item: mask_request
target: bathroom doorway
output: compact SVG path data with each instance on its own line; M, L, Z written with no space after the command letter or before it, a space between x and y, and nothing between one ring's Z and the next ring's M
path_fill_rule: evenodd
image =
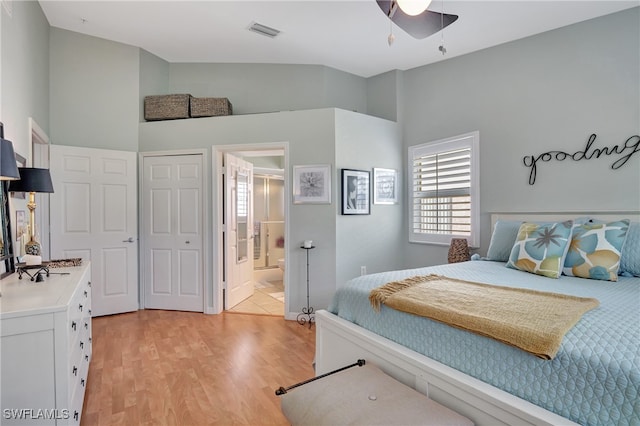
M266 150L236 151L232 153L246 161L253 164L253 185L252 206L253 212L252 231L253 235L251 253L254 266L253 274L254 286L255 291L252 295L227 311L234 312L285 316L285 231L286 227L285 198L285 159L283 150L264 149Z

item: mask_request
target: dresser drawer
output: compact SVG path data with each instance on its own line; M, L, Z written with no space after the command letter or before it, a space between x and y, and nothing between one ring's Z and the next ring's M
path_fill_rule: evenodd
M12 276L0 282L2 293L0 312L2 321L0 346L2 366L0 399L3 408L55 409L62 417L53 423L60 425L76 425L80 423L89 367L91 358L91 311L90 263L77 267L64 268L61 274L52 274L41 285Z

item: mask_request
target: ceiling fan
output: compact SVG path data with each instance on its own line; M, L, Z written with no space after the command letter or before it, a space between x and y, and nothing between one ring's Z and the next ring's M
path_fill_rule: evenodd
M431 35L436 33L454 22L458 19L458 15L440 13L427 10L425 9L431 1L424 1L420 2L413 0L406 1L398 0L376 0L377 4L390 20L407 33L417 39L423 39ZM424 7L420 7L414 11L404 6L405 3L416 5L421 2Z

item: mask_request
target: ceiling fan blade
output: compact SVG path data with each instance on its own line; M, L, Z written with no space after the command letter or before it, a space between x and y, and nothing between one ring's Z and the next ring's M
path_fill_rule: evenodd
M448 14L443 14L427 10L419 15L415 16L406 15L399 7L396 7L394 12L390 19L399 27L416 39L423 39L438 32L454 22L458 19L458 15ZM395 2L392 0L375 0L385 15L390 16L392 7Z

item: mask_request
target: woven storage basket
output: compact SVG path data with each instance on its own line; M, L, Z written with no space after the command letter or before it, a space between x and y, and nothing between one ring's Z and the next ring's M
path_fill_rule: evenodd
M470 260L470 256L468 244L466 239L462 238L452 238L451 243L448 254L448 262L451 263L464 262Z
M224 116L232 114L232 106L228 98L200 98L192 97L190 100L190 114L192 118L201 117Z
M190 101L191 95L187 94L172 94L170 95L162 95L146 96L144 99L144 114L145 120L150 121L189 118Z

